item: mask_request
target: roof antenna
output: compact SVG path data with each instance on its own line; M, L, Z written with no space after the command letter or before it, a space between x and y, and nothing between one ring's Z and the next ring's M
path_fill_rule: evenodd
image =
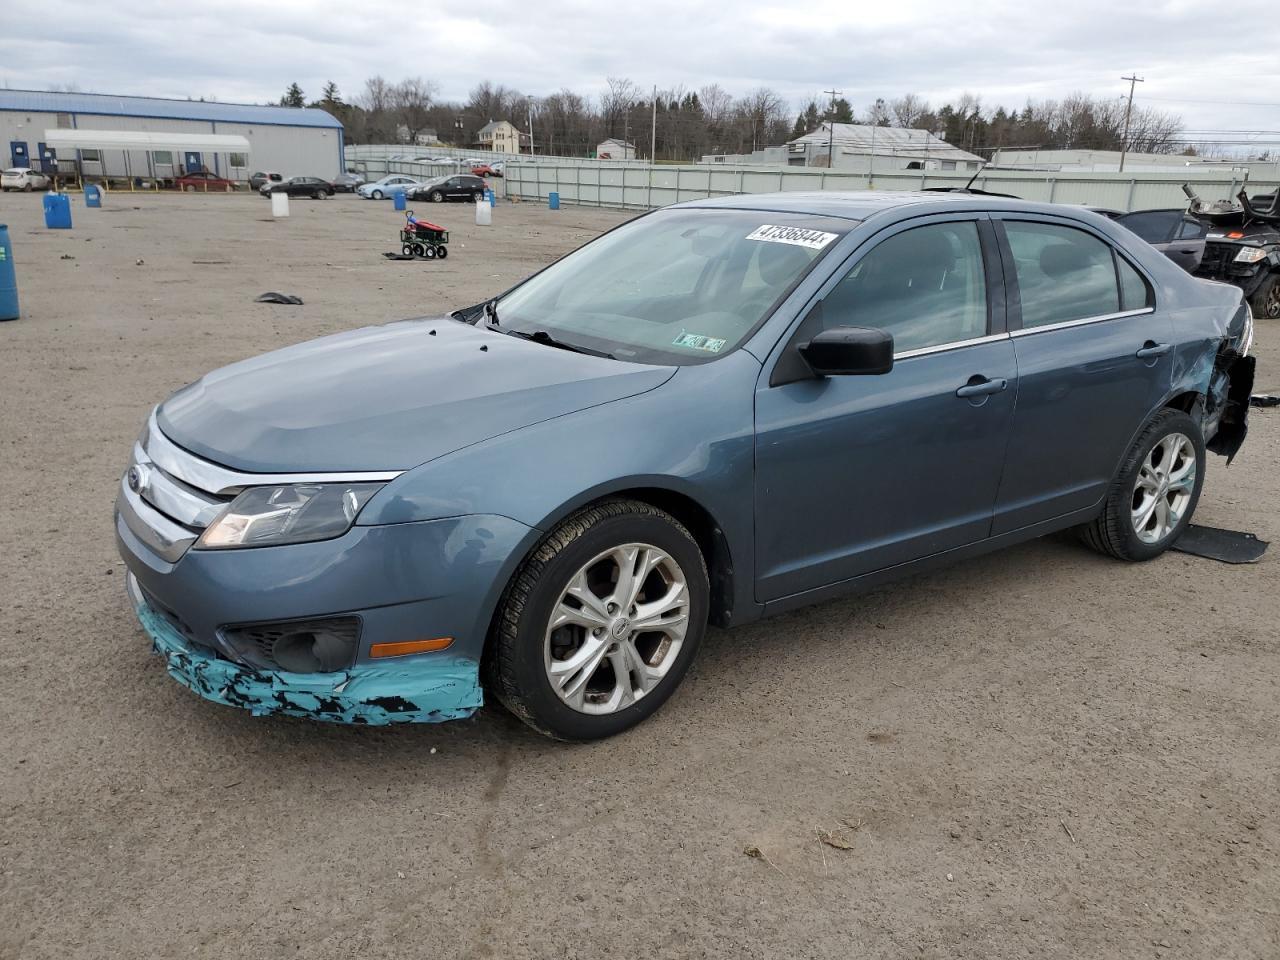
M969 192L973 184L980 175L981 175L987 164L987 161L982 161L978 169L966 184L962 191L963 192Z

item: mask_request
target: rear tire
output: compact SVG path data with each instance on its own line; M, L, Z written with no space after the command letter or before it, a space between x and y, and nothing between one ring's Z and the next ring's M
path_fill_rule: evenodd
M437 258L442 260L447 258L448 254L447 248L443 246L437 246L435 249Z
M1113 558L1134 562L1148 561L1164 553L1189 525L1203 487L1206 453L1199 425L1187 413L1166 408L1155 415L1133 443L1109 489L1100 517L1079 529L1086 545Z
M701 551L687 529L667 513L643 502L617 499L588 507L566 519L534 549L518 570L500 603L484 665L487 688L517 717L547 737L581 742L611 736L634 726L655 712L682 682L705 632L709 606L708 576ZM624 578L624 561L643 574Z
M1280 319L1280 273L1272 273L1259 287L1249 299L1249 304L1255 318L1274 320Z

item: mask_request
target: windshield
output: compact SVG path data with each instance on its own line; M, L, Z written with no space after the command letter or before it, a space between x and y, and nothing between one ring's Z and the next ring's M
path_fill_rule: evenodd
M558 341L638 362L687 364L712 360L739 345L851 225L851 221L777 212L693 208L660 211L630 222L570 254L500 299L496 305L501 330L527 334L543 331Z

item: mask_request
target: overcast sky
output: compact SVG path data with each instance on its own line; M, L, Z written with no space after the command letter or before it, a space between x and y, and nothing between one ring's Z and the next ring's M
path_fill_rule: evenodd
M1058 98L1074 90L1118 98L1128 90L1120 76L1138 72L1138 102L1183 114L1191 140L1205 130L1266 130L1263 139L1280 140L1280 19L1268 3L1220 7L1198 0L1126 3L1115 0L995 0L971 7L957 0L901 0L872 4L835 0L734 0L650 0L643 4L571 0L439 0L369 4L323 0L220 0L214 4L148 0L113 5L70 0L13 1L0 13L0 86L41 89L74 83L82 91L262 102L275 100L295 80L311 100L331 78L348 99L357 94L368 76L380 73L391 81L415 74L436 82L444 99L465 99L469 88L484 78L539 96L566 87L597 95L608 75L629 77L642 87L719 83L735 95L761 85L773 86L796 106L834 85L861 111L873 99L914 91L936 103L970 90L989 105L1020 106L1029 98Z

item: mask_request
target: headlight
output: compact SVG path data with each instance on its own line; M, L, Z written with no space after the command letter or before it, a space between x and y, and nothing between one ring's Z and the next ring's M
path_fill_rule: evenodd
M1234 257L1234 261L1238 263L1256 263L1266 258L1267 254L1266 250L1261 247L1242 247Z
M348 531L362 508L384 484L380 483L353 483L349 484L299 484L250 488L240 494L205 530L196 544L196 548L217 549L291 544L336 538Z

